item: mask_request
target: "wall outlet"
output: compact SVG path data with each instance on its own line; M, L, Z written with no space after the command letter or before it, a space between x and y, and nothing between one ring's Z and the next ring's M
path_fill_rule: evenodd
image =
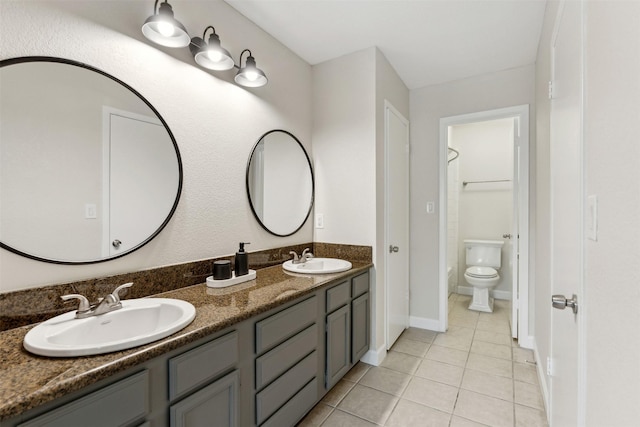
M431 201L428 201L426 207L427 213L432 214L435 212L435 202Z
M324 218L323 214L319 214L321 213L315 215L315 228L319 229L323 229L324 227Z
M96 204L85 204L85 219L96 219L97 217L97 209Z

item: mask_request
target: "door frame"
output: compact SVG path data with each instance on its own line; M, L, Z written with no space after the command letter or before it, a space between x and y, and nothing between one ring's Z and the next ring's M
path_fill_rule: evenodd
M410 192L410 173L409 169L410 161L410 136L409 121L389 101L385 100L384 103L384 255L384 298L385 304L384 313L384 324L385 352L389 347L389 300L388 296L390 283L389 252L387 249L391 243L389 237L389 205L388 200L389 190L388 185L389 167L388 162L389 140L388 142L389 132L388 115L393 112L407 128L406 147L406 155L407 167L405 173L405 177L407 185L407 213L409 216ZM409 270L409 248L407 247L406 265L407 277L406 289L407 293L407 313L406 326L409 327L409 291L410 287ZM407 223L404 231L407 236L407 244L410 244L410 229L409 218L407 218Z
M530 334L529 321L529 213L529 148L530 144L529 119L529 104L509 107L441 118L440 122L439 149L439 242L439 331L446 331L448 326L448 294L447 271L447 240L448 236L447 225L447 165L448 130L449 126L515 117L519 118L519 134L518 141L520 149L519 163L517 167L520 178L513 190L518 192L519 208L518 222L519 226L519 250L518 289L512 289L512 303L518 307L518 341L521 347L533 348L534 337Z

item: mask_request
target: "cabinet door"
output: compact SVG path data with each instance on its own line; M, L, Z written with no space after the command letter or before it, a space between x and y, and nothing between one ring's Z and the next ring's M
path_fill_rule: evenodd
M352 364L357 363L360 359L369 349L369 338L370 334L369 330L370 320L369 293L366 293L353 300L352 305L352 358L351 360Z
M349 370L350 366L351 341L350 332L350 306L346 305L327 316L326 349L326 387L330 388Z
M193 427L206 426L229 427L238 425L238 390L239 386L238 371L235 371L170 407L170 427Z

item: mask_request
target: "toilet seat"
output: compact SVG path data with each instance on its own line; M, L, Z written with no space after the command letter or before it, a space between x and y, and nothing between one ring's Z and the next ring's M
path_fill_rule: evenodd
M474 266L467 268L465 274L471 277L486 279L498 277L498 272L494 268L488 267L477 266Z

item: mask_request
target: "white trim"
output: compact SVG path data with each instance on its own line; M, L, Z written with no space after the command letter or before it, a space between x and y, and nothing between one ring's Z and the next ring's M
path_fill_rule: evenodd
M382 343L384 344L376 350L372 349L363 355L363 357L359 360L365 363L375 366L379 366L385 358L387 354L386 343Z
M530 148L529 115L529 104L522 105L441 118L440 122L439 201L440 207L439 216L439 321L441 330L447 330L448 312L447 255L447 168L448 127L454 125L500 119L518 116L520 125L520 137L518 141L521 151L520 161L518 167L521 178L517 190L519 195L520 205L519 214L520 255L521 265L519 271L519 294L517 299L519 307L518 324L518 337L529 337L529 231L529 152Z
M547 418L547 423L550 423L550 412L549 407L550 401L549 388L547 380L546 369L546 362L541 361L536 341L532 337L532 349L534 354L534 358L536 362L536 369L543 399L543 402L545 406L545 414Z
M444 332L446 331L440 328L440 323L439 319L435 319L423 318L415 316L410 316L409 323L410 327L412 327L434 331L440 332Z

